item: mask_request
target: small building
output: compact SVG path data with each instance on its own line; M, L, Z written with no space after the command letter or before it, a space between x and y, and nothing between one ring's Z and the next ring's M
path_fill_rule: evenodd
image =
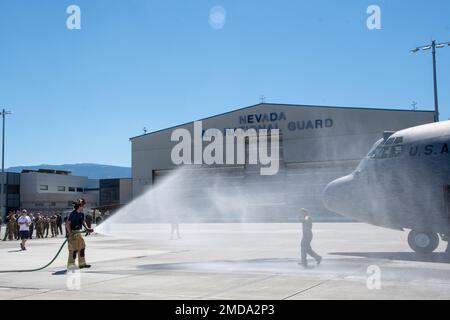
M94 220L98 225L102 221L110 217L116 211L123 207L127 204L132 201L132 178L116 178L112 179L99 179L99 205L92 208Z
M32 211L48 212L69 210L73 208L72 202L79 198L85 198L87 203L86 208L96 207L98 203L98 197L99 181L91 178L80 176L74 176L68 171L41 169L38 170L23 170L20 176L20 208Z
M101 179L99 182L99 206L107 206L124 205L130 202L132 198L132 178L118 178L116 179Z

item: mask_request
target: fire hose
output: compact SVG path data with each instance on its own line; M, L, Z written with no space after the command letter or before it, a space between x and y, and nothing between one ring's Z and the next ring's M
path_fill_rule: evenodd
M46 268L52 264L57 258L68 241L70 237L66 237L66 238L60 247L56 254L50 262L43 266L39 268L32 269L18 270L0 270L0 273L18 273L33 272L42 270ZM82 230L84 231L79 230L81 231L72 231L73 234L78 234L85 233L86 235L90 233L88 230Z

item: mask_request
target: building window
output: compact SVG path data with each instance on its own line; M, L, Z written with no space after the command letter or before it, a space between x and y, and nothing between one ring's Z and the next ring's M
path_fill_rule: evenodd
M40 185L40 190L43 191L48 191L48 185Z
M83 188L79 188L75 189L78 190L76 191L82 193L83 192Z
M66 187L64 186L58 186L58 191L61 192L65 192L66 191Z
M69 187L68 190L70 192L75 192L76 188L74 187Z
M44 207L44 203L35 203L35 207Z
M8 194L20 194L20 186L18 185L6 185L5 187L7 195Z
M56 206L56 202L51 202L50 206Z

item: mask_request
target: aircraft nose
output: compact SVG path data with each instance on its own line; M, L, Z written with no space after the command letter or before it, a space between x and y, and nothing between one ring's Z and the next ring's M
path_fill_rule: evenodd
M335 180L328 184L324 191L324 199L323 199L325 207L330 211L345 215L349 214L351 210L351 205L354 201L355 193L353 181L354 179L353 175L349 175Z

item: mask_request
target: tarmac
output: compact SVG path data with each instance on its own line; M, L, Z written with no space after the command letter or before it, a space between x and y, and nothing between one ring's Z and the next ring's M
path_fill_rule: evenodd
M88 262L92 264L92 268L66 273L67 248L63 249L62 253L50 267L41 271L28 273L0 273L0 299L36 300L83 299L93 300L104 299L124 300L129 299L212 299L275 300L294 299L450 299L450 260L444 254L446 243L442 241L435 253L424 255L413 253L407 243L407 232L384 229L360 223L315 223L313 247L324 258L318 267L313 260L309 260L310 268L305 269L298 265L301 234L301 224L253 224L244 226L237 224L207 224L199 242L198 229L191 225L180 225L181 239L170 240L170 225L161 227L168 232L155 237L136 239L122 239L96 234L86 237ZM44 265L53 258L65 238L34 239L28 242L27 251L19 251L19 241L0 242L0 270L37 268Z

